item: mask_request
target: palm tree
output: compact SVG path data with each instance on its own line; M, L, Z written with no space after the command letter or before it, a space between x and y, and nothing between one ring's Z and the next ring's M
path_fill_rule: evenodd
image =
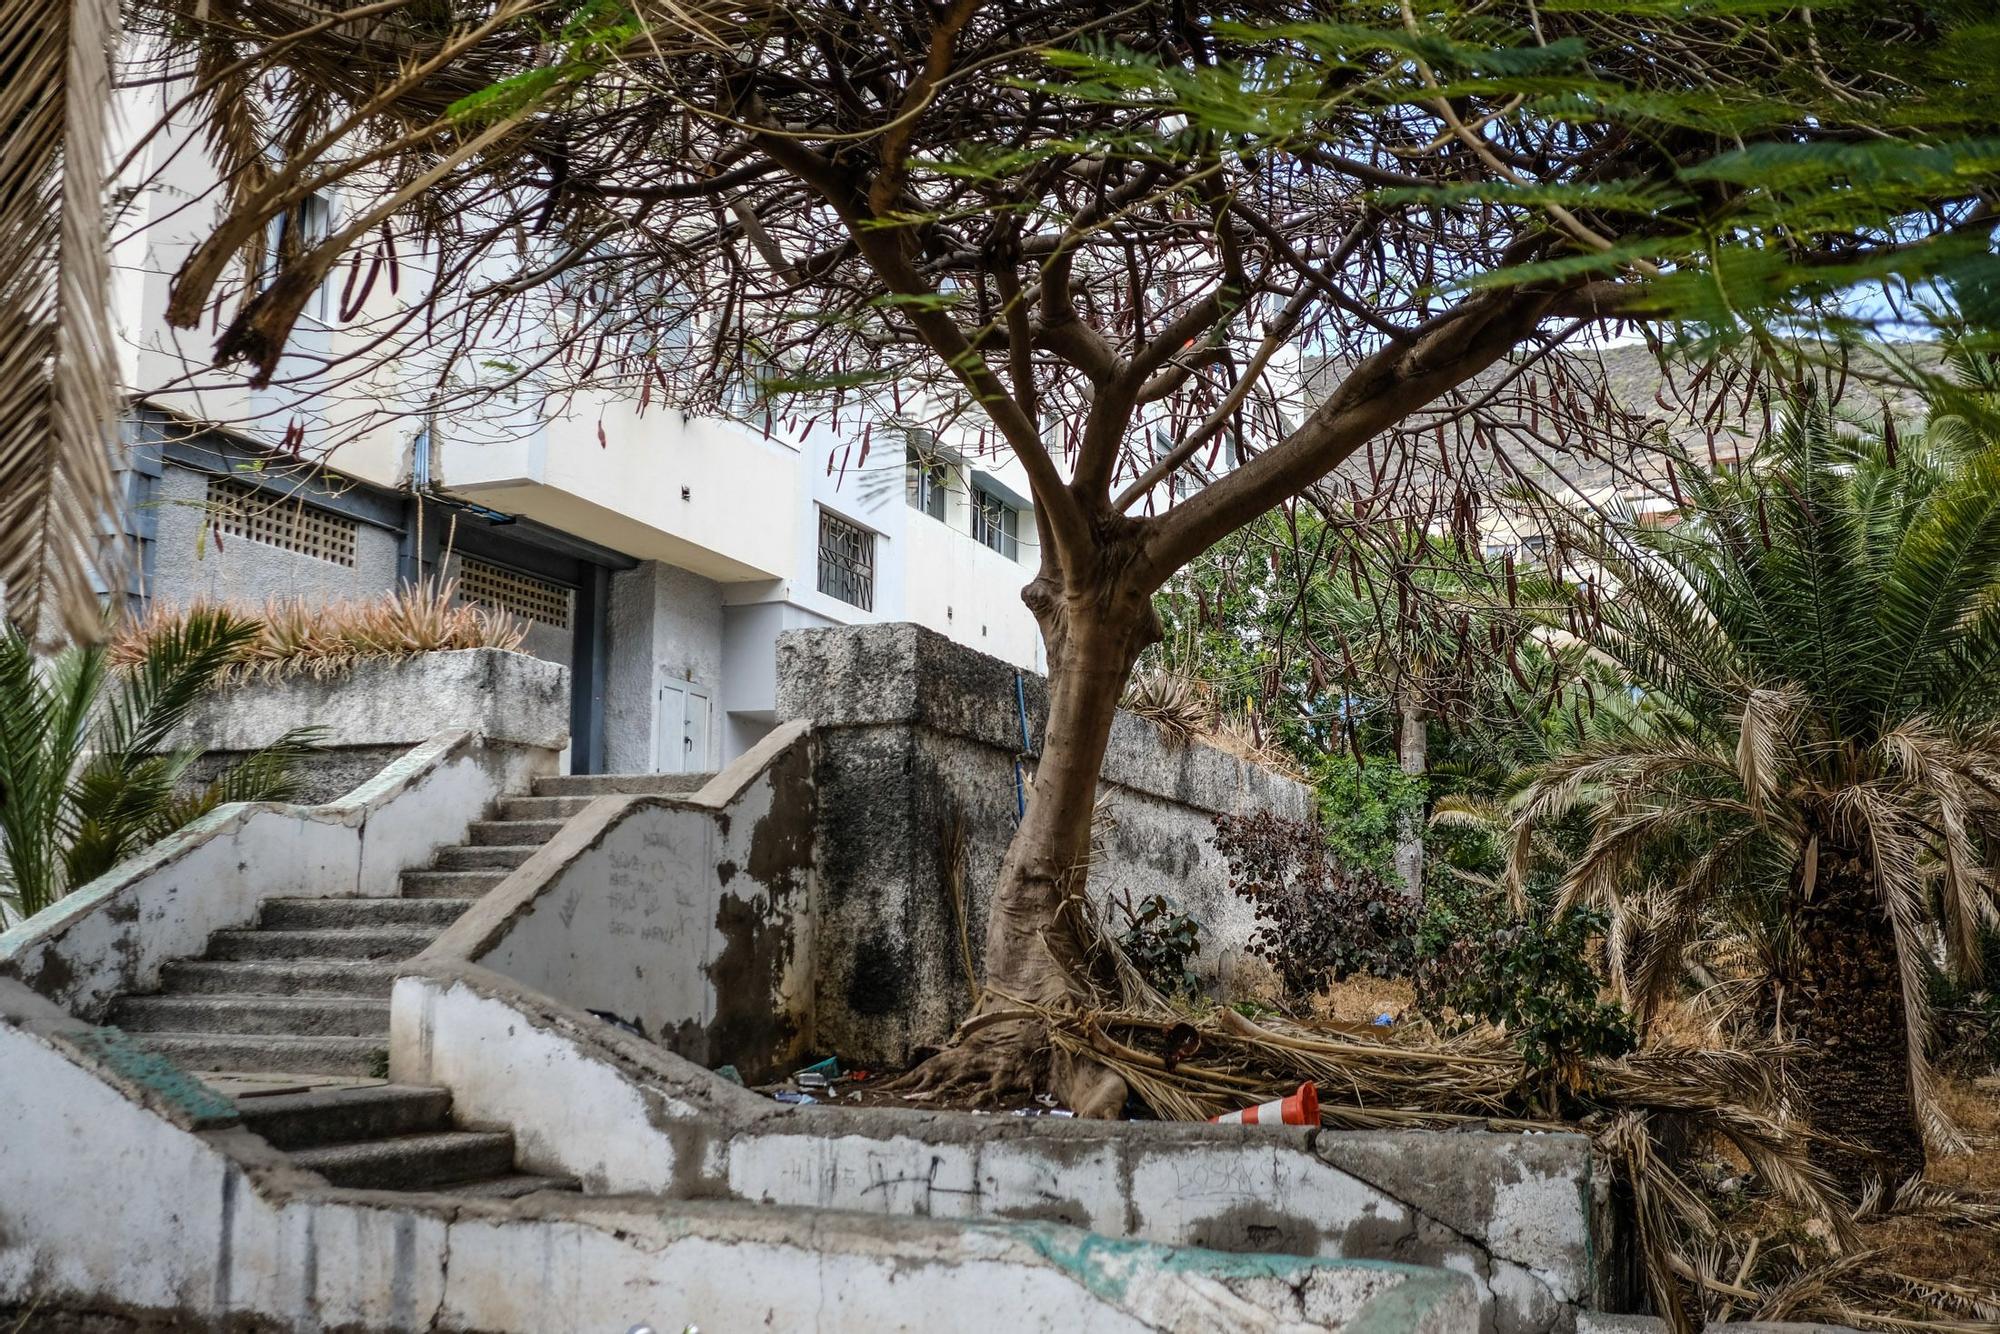
M1954 1133L1931 1099L1925 1055L1927 986L1935 956L1954 971L1977 971L1979 930L1997 917L1990 868L2000 840L2000 452L1993 438L1897 442L1893 426L1859 435L1808 401L1736 476L1688 469L1686 518L1671 530L1579 525L1571 544L1600 567L1617 595L1572 597L1567 620L1628 682L1657 696L1644 725L1588 740L1533 771L1516 804L1516 859L1525 863L1535 827L1574 809L1586 813L1592 838L1565 874L1563 903L1647 900L1648 940L1639 948L1630 985L1642 1004L1652 1006L1679 987L1690 946L1723 923L1754 923L1763 1022L1802 1045L1791 1070L1806 1112L1826 1137L1814 1154L1843 1186L1923 1171L1925 1135L1944 1148Z
M128 668L110 668L102 644L79 645L40 659L23 630L10 625L0 639L0 916L31 916L148 845L225 801L286 800L299 790L295 770L321 729L297 729L198 788L183 781L199 752L167 749L192 708L258 633L257 623L218 609L199 608L148 638L142 659Z

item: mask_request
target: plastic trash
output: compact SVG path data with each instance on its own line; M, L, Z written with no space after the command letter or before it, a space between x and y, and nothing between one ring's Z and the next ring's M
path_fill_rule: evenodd
M1386 1013L1378 1015L1372 1022L1374 1026L1390 1026L1394 1024L1395 1020L1393 1016Z
M775 1100L781 1103L796 1105L810 1105L817 1104L818 1099L808 1093L785 1090L779 1090L772 1095Z
M795 1072L792 1079L802 1088L824 1088L840 1077L841 1071L837 1058L830 1057Z
M717 1075L726 1081L742 1087L745 1083L738 1069L732 1064L725 1064L713 1070Z

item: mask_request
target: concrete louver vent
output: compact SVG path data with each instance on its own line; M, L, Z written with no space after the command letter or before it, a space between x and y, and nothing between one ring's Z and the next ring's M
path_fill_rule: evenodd
M570 627L573 592L564 586L481 561L466 558L461 560L458 572L458 592L463 598L559 629Z
M207 490L207 502L216 533L241 537L346 567L355 566L357 529L356 521L310 505L293 496L259 488L231 478L211 478Z

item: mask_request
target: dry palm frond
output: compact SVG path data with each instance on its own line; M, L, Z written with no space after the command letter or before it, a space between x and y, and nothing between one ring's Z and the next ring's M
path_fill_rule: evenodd
M97 548L99 520L116 507L108 450L117 404L105 214L111 52L118 10L112 0L24 0L0 12L0 120L7 148L0 155L0 578L9 617L35 635L97 640L103 629L96 587L109 585L112 560Z
M1205 737L1218 724L1217 712L1205 683L1190 677L1164 671L1134 673L1120 707L1155 724L1171 740L1183 744Z
M257 634L229 668L229 678L275 681L301 675L324 680L342 675L363 660L402 657L428 652L478 648L518 649L527 634L525 625L509 614L457 601L455 582L435 585L428 580L375 599L316 603L294 598L271 599L259 607L201 604L185 607L158 604L124 629L112 645L111 662L123 666L142 660L148 643L184 624L190 616L223 611L256 624Z

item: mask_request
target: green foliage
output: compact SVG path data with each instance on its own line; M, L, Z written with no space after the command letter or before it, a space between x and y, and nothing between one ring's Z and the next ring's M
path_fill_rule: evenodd
M1231 890L1251 903L1259 925L1247 943L1250 951L1273 965L1290 997L1302 1000L1357 973L1389 978L1404 976L1413 962L1417 902L1390 879L1342 865L1317 821L1291 821L1264 811L1247 816L1218 815L1212 842L1228 863Z
M1517 916L1500 892L1458 880L1437 885L1428 896L1420 932L1415 977L1419 1009L1447 1031L1459 1031L1485 1022L1504 1026L1533 1070L1556 1071L1590 1058L1622 1056L1636 1045L1637 1029L1632 1016L1621 1006L1601 999L1606 980L1596 961L1609 920L1595 910L1581 909L1558 915L1544 902Z
M518 118L559 91L579 87L614 61L625 46L639 38L643 28L633 12L614 0L586 0L545 41L550 53L549 62L518 72L454 101L447 109L446 118L459 123L493 124Z
M1896 936L1904 998L1922 1031L1930 953L1940 936L1953 973L1974 973L1980 925L1997 911L1992 888L1980 871L2000 845L2000 806L1991 777L2000 761L1993 709L2000 678L2000 447L1975 413L1915 439L1850 428L1807 397L1740 472L1684 471L1689 515L1672 529L1577 527L1572 546L1620 590L1615 598L1572 598L1558 623L1578 628L1627 682L1648 692L1647 712L1570 743L1531 773L1519 800L1518 833L1581 814L1591 838L1564 874L1563 904L1642 908L1651 936L1627 982L1650 1005L1680 987L1690 950L1713 934L1746 944L1762 986L1783 986L1800 966L1798 922L1812 907L1818 867L1864 863Z
M295 769L320 734L317 728L296 729L198 789L183 790L183 779L197 754L168 748L173 734L216 680L257 635L256 624L223 611L205 608L151 637L140 660L128 668L110 668L102 645L71 647L47 660L38 660L25 636L11 625L0 638L0 851L0 901L16 916L31 916L143 848L225 801L283 800L297 791Z
M1428 785L1423 777L1404 773L1390 757L1376 755L1359 762L1348 752L1320 756L1310 769L1318 801L1321 829L1332 856L1339 864L1384 880L1395 880L1393 861L1399 832L1411 817L1421 819L1427 800Z
M1198 994L1202 985L1190 967L1200 948L1201 927L1163 894L1150 895L1133 904L1128 892L1124 897L1110 900L1123 919L1118 944L1129 959L1152 986L1168 996L1192 996Z

